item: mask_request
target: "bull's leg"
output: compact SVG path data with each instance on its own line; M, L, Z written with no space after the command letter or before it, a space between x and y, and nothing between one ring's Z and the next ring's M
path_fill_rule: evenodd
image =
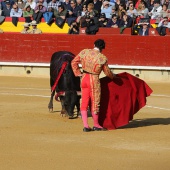
M60 97L61 105L62 109L60 114L63 118L63 116L68 116L68 114L65 108L64 97Z
M77 99L76 105L77 113L77 117L79 117L81 115L80 110L80 102L81 96L78 96Z
M74 106L76 105L72 104L69 106L68 112L69 118L70 119L72 119L74 116Z
M48 108L51 113L53 110L53 99L55 92L54 90L51 94L50 103L49 101Z

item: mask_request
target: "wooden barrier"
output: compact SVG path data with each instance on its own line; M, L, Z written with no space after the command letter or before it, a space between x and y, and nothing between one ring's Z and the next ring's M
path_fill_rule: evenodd
M18 34L12 33L8 34L0 34L0 62L16 62L45 63L49 63L51 57L54 52L59 51L69 51L77 55L82 49L89 48L93 48L95 44L93 44L96 39L104 39L106 43L106 48L102 51L107 57L110 64L117 65L144 66L159 66L166 67L170 66L170 48L167 47L170 43L170 39L169 36L132 36L126 35L122 36L118 35L101 35L90 35L56 34L37 34L39 35L31 34Z
M149 28L149 36L160 36L155 28Z
M166 36L170 36L170 28L167 28L166 31Z

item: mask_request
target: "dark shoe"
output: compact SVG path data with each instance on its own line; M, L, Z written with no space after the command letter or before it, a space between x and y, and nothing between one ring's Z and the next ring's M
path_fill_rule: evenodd
M93 131L106 131L108 129L101 127L103 128L93 127Z
M93 129L84 127L83 130L83 132L88 132L93 131L91 130Z

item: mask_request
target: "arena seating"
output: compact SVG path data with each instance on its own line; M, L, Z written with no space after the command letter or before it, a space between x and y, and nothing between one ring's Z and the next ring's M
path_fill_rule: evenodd
M5 21L2 25L1 23L1 29L4 30L5 33L11 33L15 32L16 33L21 33L19 32L23 29L23 25L25 22L25 18L23 17L18 18L18 24L16 28L12 23L12 19L11 17L7 17L6 16ZM67 34L69 27L66 23L63 29L61 29L54 23L50 26L46 24L44 18L42 18L41 22L38 26L43 32L49 34L47 33L57 34L55 33L63 34ZM100 35L132 35L132 28L127 28L122 32L124 33L120 34L120 28L110 28L100 27L98 32L95 34ZM151 28L150 28L149 32L149 36L159 36L159 35L155 27ZM86 28L80 28L80 35L82 35L86 34L85 31ZM170 31L168 28L166 32L168 34L165 36L170 36ZM150 24L154 24L155 22L155 20L150 20Z

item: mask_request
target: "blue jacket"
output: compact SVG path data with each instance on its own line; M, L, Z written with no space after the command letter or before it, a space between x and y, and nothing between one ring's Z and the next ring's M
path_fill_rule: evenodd
M149 35L149 28L147 28L144 34L144 35L143 34L143 28L141 26L138 32L138 36L139 35L143 36L147 36Z

